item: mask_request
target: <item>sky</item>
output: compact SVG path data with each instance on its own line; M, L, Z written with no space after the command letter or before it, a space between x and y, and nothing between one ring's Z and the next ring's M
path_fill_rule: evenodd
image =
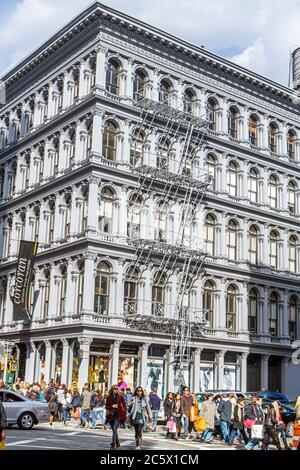
M293 48L300 45L300 0L150 0L105 0L104 3L194 44L201 46L238 64L284 85L288 85L290 55ZM0 0L0 76L46 40L56 31L93 2L89 0Z

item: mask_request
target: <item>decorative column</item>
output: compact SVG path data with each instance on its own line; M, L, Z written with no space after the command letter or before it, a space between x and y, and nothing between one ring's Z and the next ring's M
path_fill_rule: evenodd
M263 319L262 324L263 328L262 333L263 335L269 337L269 292L268 287L264 287L264 291L263 308Z
M89 357L90 350L90 346L94 338L90 337L79 337L78 340L80 347L78 353L79 358L78 377L78 385L77 383L80 393L82 389L84 385L84 384L88 382Z
M111 363L110 368L109 387L113 385L118 383L119 360L119 353L121 342L120 340L115 340L111 346L111 351L110 349L111 355L110 359Z
M88 179L89 184L88 197L88 206L87 225L86 229L89 236L96 235L98 226L98 192L99 184L101 180L95 176L90 176Z
M288 392L290 380L289 373L289 365L291 358L289 357L282 357L281 360L281 392L287 394Z
M193 351L193 393L199 393L200 391L200 366L202 348L198 348Z
M46 352L45 357L45 362L44 379L47 385L50 381L53 377L52 376L53 371L52 370L52 354L54 354L53 348L50 340L44 340Z
M139 354L140 356L139 362L140 362L139 372L138 383L137 385L143 387L141 388L146 388L147 384L147 368L148 354L148 350L150 346L151 343L145 342L140 348Z
M261 356L261 390L268 390L269 379L268 376L269 371L268 368L269 359L270 355L266 354Z
M173 365L174 357L174 348L175 347L171 346L170 347L166 354L166 367L167 375L166 386L166 390L169 392L173 392L175 391L174 380L174 369Z
M36 360L37 350L36 346L34 342L30 341L30 342L26 344L27 348L26 366L25 371L25 381L31 384L34 382L35 372Z
M94 307L94 265L96 257L96 254L89 252L84 254L85 263L84 270L84 275L83 298L83 307L82 309L84 313L93 313Z
M61 381L62 384L66 384L67 387L69 387L69 384L67 383L68 379L69 359L69 344L67 339L65 338L61 338L62 346L63 344L62 361Z
M218 390L222 390L223 389L224 375L224 358L226 351L222 350L217 353L217 384Z
M247 388L247 361L248 353L244 352L240 354L240 391L242 392L246 392Z
M104 115L105 113L103 109L102 109L98 106L96 106L93 110L92 112L93 116L92 135L91 150L92 154L96 154L97 155L102 156L102 151L103 121Z
M106 70L106 57L108 50L107 48L100 44L96 47L96 72L95 87L97 91L101 94L105 94L105 90Z

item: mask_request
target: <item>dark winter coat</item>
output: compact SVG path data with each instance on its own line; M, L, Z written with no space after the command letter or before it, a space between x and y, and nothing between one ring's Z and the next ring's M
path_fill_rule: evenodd
M58 398L56 394L51 396L48 402L49 411L56 414L58 411Z
M118 404L117 413L116 415L119 422L121 423L125 423L126 419L126 405L125 400L123 395L118 394L117 400L116 404ZM112 394L107 396L106 403L106 422L110 422L114 421L114 408L112 407L115 403Z
M231 421L232 409L232 403L228 400L221 400L218 407L218 411L220 415L220 420L223 421L229 422Z
M151 392L149 395L149 401L151 409L155 411L159 411L160 409L160 405L161 401L157 394Z
M167 420L169 420L172 414L172 412L173 400L171 400L165 399L164 404L164 415Z
M234 413L233 428L236 429L240 429L240 430L244 428L244 418L245 414L244 411L244 407L242 407L237 404L234 408Z

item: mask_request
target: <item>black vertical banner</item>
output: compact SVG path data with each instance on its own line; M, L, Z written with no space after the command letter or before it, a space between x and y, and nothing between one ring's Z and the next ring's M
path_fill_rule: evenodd
M37 242L34 242L21 240L20 243L18 259L14 289L12 298L13 304L13 321L26 320L31 320L29 300L30 285L31 285L34 275L33 268L37 250Z

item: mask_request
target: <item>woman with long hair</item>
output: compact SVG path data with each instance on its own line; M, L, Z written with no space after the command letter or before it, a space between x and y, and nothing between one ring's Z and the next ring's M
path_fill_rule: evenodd
M172 415L173 396L173 394L172 392L168 392L164 401L164 405L163 403L164 409L164 415L166 422L167 423L170 419ZM167 433L166 437L168 438L170 435L170 431L171 430L167 429Z
M276 429L279 423L280 418L279 411L279 407L276 401L269 405L267 411L265 419L264 430L264 435L261 450L268 450L270 443L271 439L272 439L277 449L281 451L281 447L278 434L277 435Z
M142 432L144 427L147 423L152 423L152 414L148 399L145 394L143 388L139 386L136 389L134 393L132 402L129 408L129 417L135 429L136 451L141 449L142 436Z
M111 427L112 431L112 435L111 450L115 449L120 447L120 442L118 436L118 428L120 424L124 424L126 420L126 405L124 397L120 392L117 384L114 384L109 390L105 405L106 409L106 421Z
M59 406L58 402L58 398L55 387L53 389L51 395L49 398L48 403L48 405L50 413L50 426L52 426L56 416L57 415Z

